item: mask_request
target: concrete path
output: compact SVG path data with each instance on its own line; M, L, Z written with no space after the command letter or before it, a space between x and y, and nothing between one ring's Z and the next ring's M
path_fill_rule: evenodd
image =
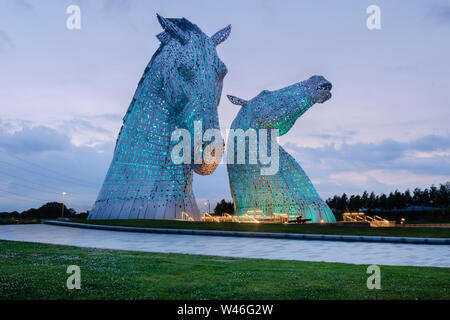
M441 245L443 244L450 245L450 239L446 238L428 238L406 237L367 236L345 235L308 234L290 233L247 232L237 231L207 230L164 228L132 227L103 225L80 223L76 223L65 221L43 220L42 223L47 224L80 228L105 230L112 231L121 231L170 234L217 236L247 237L258 238L282 239L299 240L320 240L341 241L364 242L400 243L415 244L432 244Z
M355 242L292 240L256 238L161 234L127 232L84 229L38 224L31 225L8 225L0 226L0 240L9 240L35 242L68 245L83 247L153 252L164 252L252 258L311 261L337 262L357 264L400 265L450 267L450 245L403 244Z

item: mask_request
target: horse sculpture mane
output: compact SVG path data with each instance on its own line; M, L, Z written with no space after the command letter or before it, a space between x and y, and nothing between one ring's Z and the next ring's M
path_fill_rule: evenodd
M193 171L201 175L213 173L217 164L198 163L194 164L175 164L172 160L170 151L174 144L171 140L171 133L178 129L188 130L192 137L194 133L194 122L201 122L203 130L219 128L217 109L221 94L223 79L228 71L217 55L216 46L228 38L232 26L228 26L209 37L187 19L167 19L157 15L158 20L165 31L157 35L161 44L146 67L137 87L136 91L123 119L123 124L117 139L112 161L97 199L88 219L179 219L184 215L198 221L201 217L192 189Z
M334 215L323 200L319 197L310 180L297 162L280 146L274 145L279 148L279 169L273 174L261 175L261 163L252 164L249 160L249 154L253 151L245 152L245 163L227 163L231 191L235 206L235 214L242 215L255 210L262 211L264 215L287 214L291 217L301 216L314 222L335 222ZM243 105L232 124L231 129L254 130L258 133L258 149L264 141L258 130L263 129L277 129L280 135L287 133L292 127L298 118L316 103L323 103L331 97L331 84L321 76L314 76L309 79L276 91L264 90L256 97L248 101L232 96L227 96L233 104ZM271 139L267 141L267 150L272 150ZM234 154L233 160L237 158L237 149L231 150ZM235 145L229 139L228 143L229 147ZM249 146L248 139L245 143Z

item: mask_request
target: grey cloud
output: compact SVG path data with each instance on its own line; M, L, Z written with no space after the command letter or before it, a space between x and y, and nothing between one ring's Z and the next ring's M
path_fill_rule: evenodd
M358 133L357 131L353 130L342 130L338 133L332 133L334 134L326 133L322 133L318 134L314 133L308 134L308 136L325 140L331 140L329 139L336 141L336 140L340 141L344 141L353 137L357 135Z
M15 194L3 193L0 189L0 211L24 210L33 207L39 207L45 201L60 201L62 191L68 192L64 200L69 207L73 207L78 211L89 210L93 204L103 181L110 162L114 144L108 143L94 148L82 146L78 147L69 144L65 150L51 150L39 153L35 152L24 155L8 150L0 153L0 180L3 188ZM106 151L98 152L99 148ZM27 201L21 201L26 197Z
M112 124L117 125L122 123L123 115L119 114L100 114L96 115L81 117L76 117L70 120L63 121L63 125L76 128L89 129L103 133L108 133L111 131L104 127Z
M111 121L121 121L123 116L122 114L114 113L108 113L110 114L105 114L95 115L90 118L95 119Z
M109 164L114 146L113 142L91 147L83 146L77 147L70 143L70 138L64 133L67 128L58 130L40 125L32 127L25 125L14 126L9 122L0 121L0 179L3 189L9 192L0 191L0 211L24 210L33 207L38 207L46 201L60 201L61 190L67 192L66 200L69 207L73 207L78 210L85 210L90 208L94 202ZM10 134L7 130L17 130L18 126L23 128Z
M59 130L64 130L70 135L72 143L76 145L95 145L102 144L106 142L115 142L121 125L122 125L122 116L117 114L103 114L99 115L82 117L78 117L68 120L63 121L59 127Z
M431 6L429 12L428 16L434 21L438 23L445 24L450 24L450 5L433 5L435 6Z
M391 140L385 140L379 143L360 143L350 144L344 143L338 148L333 143L320 148L300 147L290 143L286 145L287 148L295 151L294 157L296 157L301 165L304 163L308 166L316 168L320 166L322 170L329 170L330 173L334 172L350 170L375 170L379 169L398 170L406 170L421 174L447 175L450 170L450 156L445 154L431 154L427 157L420 157L414 156L414 152L423 152L428 153L442 151L448 151L450 148L450 136L445 136L427 135L414 140L410 142L402 142Z
M51 151L57 150L60 151L66 149L70 144L70 138L61 133L51 128L41 126L37 126L35 127L25 127L11 134L6 131L4 127L0 127L0 148L8 152L26 154L38 152Z
M414 149L420 151L428 151L445 150L450 148L450 136L445 137L445 136L428 135L423 137L422 137L415 140L408 145L407 145L410 149Z
M110 133L110 131L106 129L99 126L95 125L91 122L87 120L76 118L78 119L68 120L70 121L65 121L64 124L68 125L72 128L76 128L84 130L88 129L101 133Z

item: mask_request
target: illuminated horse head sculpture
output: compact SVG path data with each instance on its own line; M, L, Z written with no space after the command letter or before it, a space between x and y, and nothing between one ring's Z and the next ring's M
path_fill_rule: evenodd
M227 167L229 175L230 187L235 205L235 214L241 215L254 210L262 210L264 215L287 214L292 218L301 215L306 219L311 219L312 222L335 222L334 215L324 201L319 197L310 180L295 159L291 156L267 134L263 139L260 129L278 129L279 135L287 133L292 127L297 119L316 103L323 103L331 97L331 84L321 76L314 76L309 79L276 91L265 90L253 99L246 101L232 96L228 96L231 102L242 106L230 129L241 129L246 132L250 129L254 129L259 138L258 149L261 158L261 145L265 140L267 146L265 150L276 150L279 155L278 169L272 174L261 174L261 164L248 162L251 151L245 155L245 163L228 163ZM228 148L235 145L229 139ZM234 154L237 159L237 149L231 150ZM248 139L245 145L249 145ZM274 145L279 149L273 149Z
M227 72L227 68L217 55L216 46L228 38L232 26L228 26L210 37L205 34L194 24L185 19L167 19L157 15L159 21L164 31L156 36L162 43L146 67L130 105L123 119L123 124L118 137L112 161L104 182L95 204L88 219L181 219L186 213L195 220L201 219L192 189L193 171L199 174L212 174L218 163L176 164L171 158L171 149L174 144L171 140L172 133L178 129L183 129L194 136L194 123L201 123L202 132L211 129L219 129L217 109L221 94L223 79ZM192 150L203 150L203 146L192 146Z

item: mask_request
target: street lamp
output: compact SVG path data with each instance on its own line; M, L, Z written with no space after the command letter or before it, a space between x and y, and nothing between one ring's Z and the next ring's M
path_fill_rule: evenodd
M210 201L208 200L206 200L204 204L208 206L208 214L210 214Z
M66 194L66 192L62 192L62 218L64 218L64 197Z

